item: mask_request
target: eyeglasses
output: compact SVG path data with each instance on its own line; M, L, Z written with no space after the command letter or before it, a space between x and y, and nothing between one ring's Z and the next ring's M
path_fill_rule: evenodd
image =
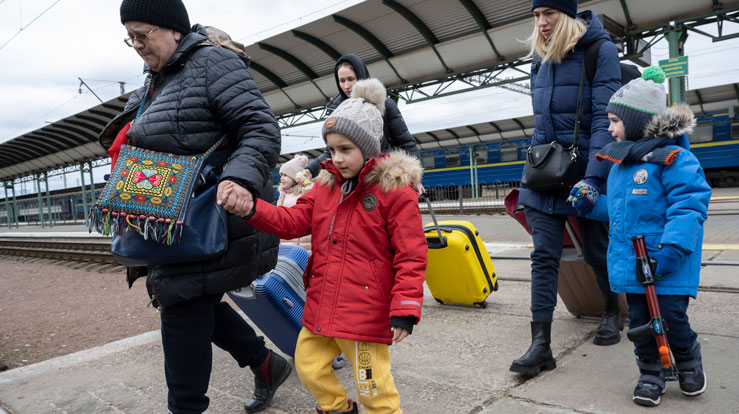
M137 41L141 43L144 43L152 33L160 28L161 27L155 27L155 28L146 33L136 34L132 36L125 38L124 41L129 47L133 47L134 45L134 41Z

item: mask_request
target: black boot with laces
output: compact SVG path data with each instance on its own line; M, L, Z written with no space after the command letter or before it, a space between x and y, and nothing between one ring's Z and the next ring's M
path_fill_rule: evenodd
M290 375L292 368L288 361L270 350L268 355L260 366L251 368L255 378L254 393L251 399L244 404L245 413L252 413L260 411L267 407L270 403L277 389Z

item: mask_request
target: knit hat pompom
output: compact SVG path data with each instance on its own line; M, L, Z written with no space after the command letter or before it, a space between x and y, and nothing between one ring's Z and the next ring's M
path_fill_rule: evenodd
M656 66L650 66L646 68L642 74L642 78L646 80L651 80L658 84L662 84L665 80L665 73L660 67Z
M626 138L635 141L644 137L644 128L653 116L660 114L666 107L666 92L663 83L665 79L665 72L657 66L651 66L644 70L642 77L636 78L620 88L611 98L606 108L606 112L618 116L624 124Z
M379 157L383 135L383 117L385 110L386 91L384 86L378 79L367 79L356 82L352 89L351 97L343 101L323 124L322 131L322 136L325 142L328 133L338 133L345 136L359 147L365 159Z
M384 85L378 80L373 78L356 82L352 89L351 98L360 98L376 106L381 113L385 113L385 102L387 94Z
M297 154L294 158L290 160L283 164L280 168L279 173L287 176L297 182L298 180L296 177L298 173L304 170L307 164L308 160L306 156L302 154Z

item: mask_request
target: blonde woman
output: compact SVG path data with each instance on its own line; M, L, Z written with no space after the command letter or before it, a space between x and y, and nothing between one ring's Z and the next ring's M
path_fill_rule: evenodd
M595 74L592 83L586 77L583 95L584 109L581 117L578 144L580 155L580 170L583 181L577 185L587 184L604 193L610 163L594 161L595 153L606 144L614 140L608 130L609 123L605 110L609 99L620 86L621 73L616 49L600 22L592 11L577 12L577 0L534 0L532 4L535 26L529 42L532 56L531 84L535 125L531 145L537 145L557 141L565 148L572 145L581 72L584 68L584 52L587 46L601 39L607 39L599 49ZM541 370L553 370L556 365L550 346L552 315L557 302L558 267L562 252L562 237L567 216L580 215L567 200L569 189L558 192L539 192L521 187L519 201L524 207L534 244L532 255L531 311L532 344L526 353L511 364L510 371L536 376ZM623 325L619 311L617 297L609 288L606 261L608 241L608 229L605 223L578 218L578 224L583 243L584 259L594 269L598 283L606 303L602 322L594 341L598 346L618 343Z

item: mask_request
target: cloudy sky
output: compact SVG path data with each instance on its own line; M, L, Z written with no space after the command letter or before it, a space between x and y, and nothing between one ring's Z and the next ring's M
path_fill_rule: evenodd
M142 60L121 40L127 35L119 19L119 0L0 0L0 123L0 143L100 103L85 86L79 86L81 77L104 102L120 94L120 81L124 81L127 92L143 84ZM191 21L216 26L226 31L234 38L248 44L301 25L360 2L356 0L272 0L267 8L264 1L246 0L230 0L208 1L184 0L189 12ZM530 97L494 88L484 90L408 105L401 104L400 108L412 132L419 132L531 114ZM716 43L692 32L686 46L690 64L689 89L739 82L739 39ZM303 148L315 148L321 145L316 125L284 131L283 153ZM662 40L652 49L653 63L668 56L667 44ZM713 27L706 26L704 30L714 32Z

